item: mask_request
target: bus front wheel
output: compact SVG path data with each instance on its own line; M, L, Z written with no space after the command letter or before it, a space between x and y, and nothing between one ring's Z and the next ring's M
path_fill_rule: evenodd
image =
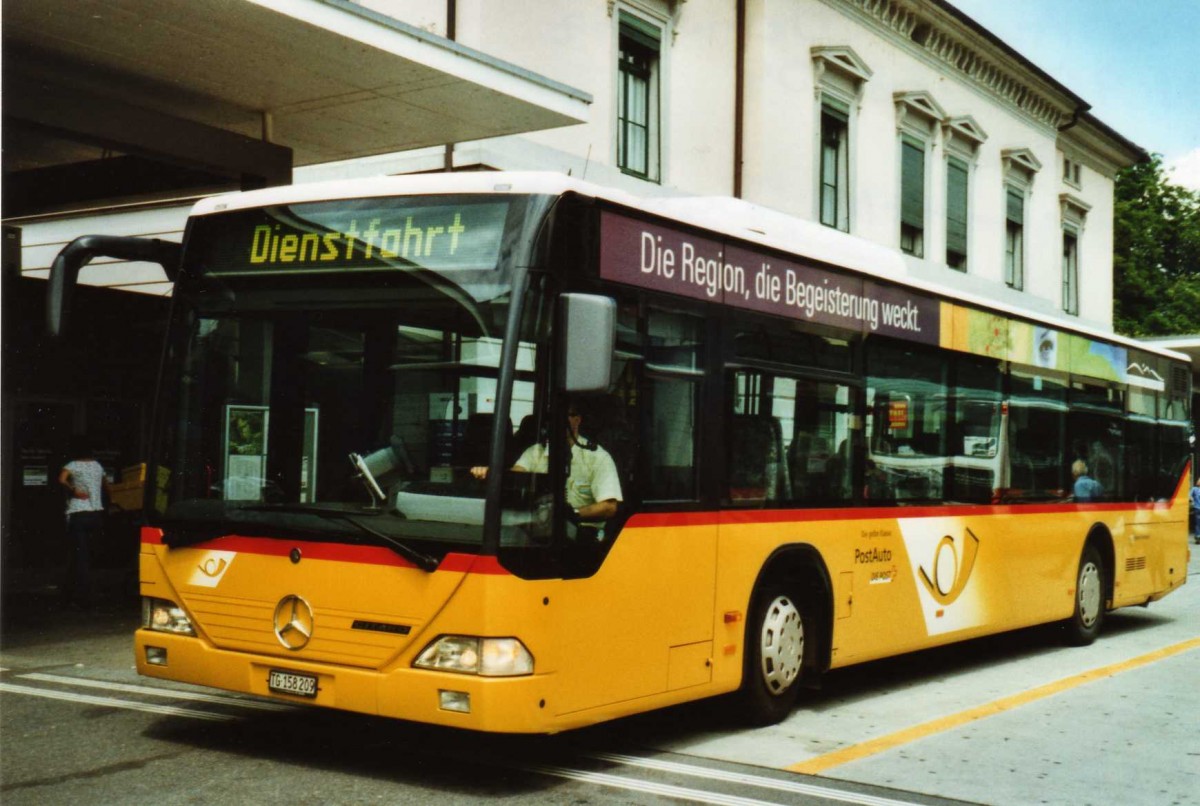
M745 717L753 725L775 724L784 719L793 708L800 686L806 649L807 620L800 601L788 587L780 583L767 583L755 595L747 630L746 661L741 696Z
M1072 615L1064 624L1066 642L1071 645L1080 646L1091 644L1098 635L1104 620L1105 612L1105 595L1106 585L1104 564L1099 551L1094 544L1089 543L1084 549L1081 558L1076 580L1074 611Z

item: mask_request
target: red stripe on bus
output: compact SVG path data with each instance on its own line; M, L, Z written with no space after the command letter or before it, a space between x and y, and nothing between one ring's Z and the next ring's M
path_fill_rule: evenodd
M928 506L851 507L831 509L754 509L694 512L644 513L632 516L627 522L626 527L649 528L727 525L746 525L764 523L805 522L820 522L947 517L969 517L1011 515L1038 515L1080 512L1123 512L1143 510L1170 509L1171 501L1138 503L1115 502L1038 504L1022 505L950 505Z
M510 572L501 565L496 557L492 556L465 554L459 553L450 553L445 556L437 570L458 571L475 574L496 575L510 575Z
M1139 503L1077 503L1014 505L975 505L907 506L818 509L757 509L652 513L642 513L631 516L625 525L629 528L681 528L702 526L896 519L1056 514L1076 512L1111 512L1170 509L1184 492L1191 474L1189 461L1170 501ZM380 547L304 542L301 552L310 558L317 559L412 568L416 566L388 549ZM231 535L193 545L196 549L232 551L270 556L288 556L295 545L292 541ZM448 553L436 569L452 572L500 575L509 574L496 557L461 553ZM145 526L141 530L141 542L150 545L163 545L163 530Z
M411 568L416 565L384 547L290 541L274 538L263 538L229 535L188 546L200 550L213 550L281 557L289 556L293 548L300 549L302 556L311 559ZM447 553L436 570L453 572L492 575L509 575L508 571L493 557L463 553ZM162 545L163 530L144 526L141 535L143 544Z

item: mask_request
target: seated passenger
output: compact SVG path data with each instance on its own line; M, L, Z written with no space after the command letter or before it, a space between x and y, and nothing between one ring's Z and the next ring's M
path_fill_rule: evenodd
M1102 485L1088 474L1088 466L1084 460L1078 459L1072 465L1072 474L1075 480L1073 491L1076 502L1099 501L1103 495Z

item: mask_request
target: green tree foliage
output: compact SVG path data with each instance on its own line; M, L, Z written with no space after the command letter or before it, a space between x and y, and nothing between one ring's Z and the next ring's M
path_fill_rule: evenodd
M1166 180L1160 155L1154 155L1150 161L1134 165L1118 174L1115 187L1114 220L1114 325L1117 332L1134 336L1194 334L1200 331L1200 193L1171 184Z

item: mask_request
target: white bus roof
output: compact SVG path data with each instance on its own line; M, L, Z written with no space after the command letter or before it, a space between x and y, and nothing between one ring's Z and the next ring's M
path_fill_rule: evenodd
M867 240L825 226L738 199L725 197L669 196L644 197L552 172L513 172L479 171L391 176L290 185L205 198L197 203L191 213L195 216L274 205L361 198L418 195L468 194L559 195L570 193L606 201L663 218L883 280L948 299L1025 320L1043 322L1087 337L1188 362L1189 356L1137 340L1056 319L1051 320L1016 307L908 276L904 261L898 252Z

